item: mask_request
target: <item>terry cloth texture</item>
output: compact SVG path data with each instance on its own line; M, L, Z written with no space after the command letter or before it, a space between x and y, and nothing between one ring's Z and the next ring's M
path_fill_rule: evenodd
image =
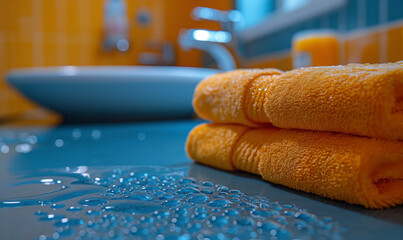
M236 123L254 127L267 126L275 126L280 128L328 131L388 139L396 139L403 140L403 61L395 63L379 64L351 64L344 66L314 67L297 69L285 73L274 69L264 69L238 70L214 75L201 82L196 89L193 101L194 109L200 117L219 123Z
M268 181L333 199L342 200L352 204L360 204L368 208L384 208L394 206L403 203L403 142L399 141L383 140L337 133L271 128L253 128L232 124L209 123L196 126L189 134L186 145L188 156L198 162L214 167L226 170L241 170L259 175Z

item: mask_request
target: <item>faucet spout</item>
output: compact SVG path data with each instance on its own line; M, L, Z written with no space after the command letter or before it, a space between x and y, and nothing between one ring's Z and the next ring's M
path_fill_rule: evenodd
M229 50L220 43L229 43L232 37L230 33L225 31L211 31L200 29L189 29L181 32L178 40L181 47L185 50L189 50L193 48L201 50L207 52L216 61L218 68L224 71L234 70L237 67L233 56Z
M179 44L184 50L188 50L192 48L198 49L207 52L216 61L218 68L224 71L232 70L237 68L237 65L234 59L236 56L242 62L241 56L238 50L236 35L233 34L235 24L240 21L241 17L240 12L236 10L224 11L203 7L195 7L192 12L192 18L197 21L202 20L214 21L220 23L222 31L214 31L203 29L192 29L182 30L179 35L178 40ZM232 54L227 48L233 49Z

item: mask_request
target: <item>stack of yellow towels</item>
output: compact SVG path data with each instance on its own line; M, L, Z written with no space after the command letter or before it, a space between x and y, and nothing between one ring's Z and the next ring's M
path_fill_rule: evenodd
M285 72L274 69L246 69L217 74L207 78L197 86L193 101L194 108L199 116L214 122L196 126L189 134L186 146L188 156L200 163L225 170L240 170L259 175L270 182L354 204L360 204L368 208L386 208L403 203L403 61L395 63L381 64L352 64L344 66L336 66L303 68Z

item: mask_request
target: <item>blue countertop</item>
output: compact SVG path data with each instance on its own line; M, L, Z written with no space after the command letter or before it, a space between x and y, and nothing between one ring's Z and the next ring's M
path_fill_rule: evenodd
M231 238L236 235L244 238L285 239L295 237L306 239L400 239L403 235L403 206L382 210L371 210L341 202L331 200L266 182L256 176L243 173L225 172L194 163L185 155L184 146L188 132L201 121L183 120L175 121L115 124L83 125L62 125L57 127L15 128L0 128L0 225L1 239L57 239L65 236L69 238L93 238L100 230L88 230L95 221L108 222L107 232L102 235L119 239L129 237L167 239L190 239L196 236L220 239ZM119 213L117 205L110 205L120 193L115 189L127 188L128 182L147 179L153 174L155 182L149 186L156 186L152 193L148 185L142 186L150 203L155 209L154 213L137 212L138 207L129 209L129 215L126 210L133 203L139 203L140 197L129 204L128 195L124 195L125 211ZM193 220L184 225L180 225L179 219L181 209L186 209L190 212L206 209L206 220L192 225ZM169 228L157 234L155 226L162 223L161 217L151 215L162 212L163 207L166 214L166 226L170 227L176 225L179 229ZM171 187L165 188L173 191L172 199L179 198L178 202L157 196L169 196L162 192L154 190L171 182ZM105 191L97 190L97 174L104 176L109 181ZM97 195L94 199L81 200L86 193L79 189L91 189L91 196ZM82 195L56 195L73 189L81 191ZM245 219L235 218L229 214L235 207ZM96 202L90 210L84 208L89 205L76 204L81 201ZM100 220L95 217L88 218L89 212L97 210L100 214ZM144 223L143 215L155 220ZM226 232L237 231L234 235L224 235L224 228ZM135 225L136 216L140 217L140 225ZM122 220L124 215L131 216L130 220ZM268 225L269 218L273 218L276 222ZM201 214L195 213L188 219L193 219ZM302 215L311 217L300 222ZM114 214L109 214L108 209L115 209ZM134 185L129 196L133 198ZM155 230L146 231L146 225ZM52 214L60 218L49 219ZM271 209L271 214L261 214ZM47 200L38 203L38 198ZM220 221L215 229L214 222ZM139 226L144 226L143 230L139 231ZM113 218L106 220L101 216ZM186 189L191 192L183 193ZM167 232L174 233L168 236Z

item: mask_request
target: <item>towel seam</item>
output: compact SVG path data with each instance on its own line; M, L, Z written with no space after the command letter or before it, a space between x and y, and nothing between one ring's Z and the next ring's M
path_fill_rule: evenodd
M243 133L241 133L239 137L236 139L231 147L230 158L230 163L233 169L236 169L234 170L238 171L241 169L236 168L234 164L234 160L233 158L235 150L236 147L242 138L246 133L250 131L250 129L246 129Z
M254 81L258 78L263 76L267 76L278 75L282 73L270 73L272 74L265 73L261 73L263 74L259 74L253 77L246 86L243 92L242 106L242 110L244 117L245 115L246 120L254 124L255 125L262 126L267 126L267 125L271 126L273 125L269 122L270 123L261 123L251 120L247 113L246 99L248 94L250 90L250 88Z

